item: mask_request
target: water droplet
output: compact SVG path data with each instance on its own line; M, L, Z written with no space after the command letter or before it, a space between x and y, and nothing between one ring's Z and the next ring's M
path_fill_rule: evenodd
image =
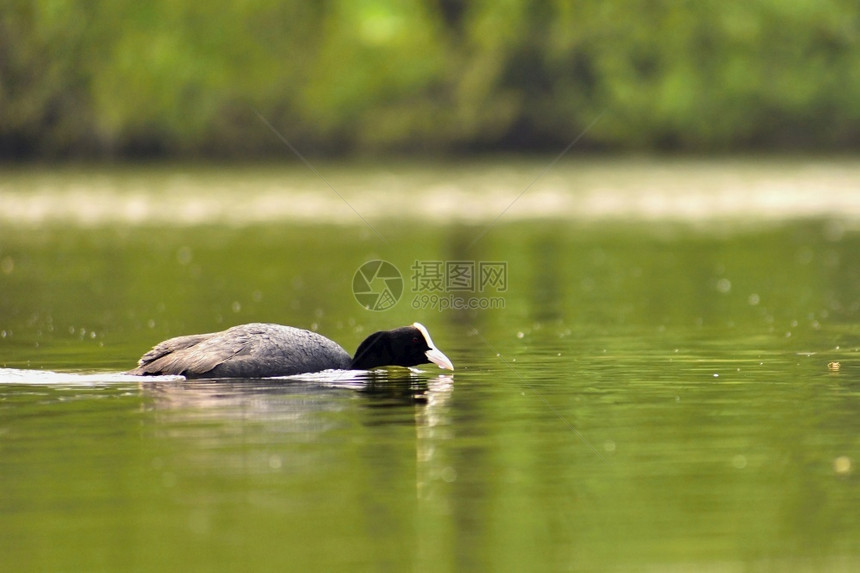
M852 469L852 460L847 456L839 456L833 461L834 472L840 475L847 475L851 473Z

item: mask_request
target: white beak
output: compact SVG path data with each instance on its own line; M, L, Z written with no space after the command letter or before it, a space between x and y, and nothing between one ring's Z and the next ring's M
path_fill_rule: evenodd
M443 369L454 370L453 364L451 362L442 352L435 348L431 348L431 349L425 352L425 356L427 357L429 361L436 364Z
M415 322L417 323L413 323L413 327L417 328L422 334L429 348L425 353L425 355L429 361L437 365L441 368L453 371L454 367L450 360L439 350L435 346L426 328L422 324Z

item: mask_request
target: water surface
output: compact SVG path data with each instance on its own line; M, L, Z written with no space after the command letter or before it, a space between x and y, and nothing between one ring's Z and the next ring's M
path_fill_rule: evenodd
M71 198L59 179L94 199L85 181L102 181L106 212L86 220L56 207L0 227L0 550L9 570L489 570L855 570L860 565L857 464L860 459L860 239L852 198L816 200L810 177L787 193L804 206L761 219L725 212L700 215L581 216L565 211L517 215L516 206L488 228L493 217L368 217L369 226L348 212L338 219L266 214L230 221L233 181L254 202L278 192L230 171L202 170L171 206L220 205L220 216L134 219L116 208L140 187L144 175L80 170L76 176L16 172L19 190L0 190L4 204L33 206L40 196ZM178 378L142 379L121 375L146 349L168 336L215 330L246 321L274 321L315 329L353 350L368 333L419 320L458 368L452 375L429 365L415 371L394 368L371 375L324 374L292 380L188 381ZM502 308L446 311L417 304L411 269L416 261L499 261L507 263L507 287L470 295L501 297ZM404 274L404 293L397 305L383 312L367 311L351 295L353 275L362 262L387 259ZM723 177L735 200L765 201L743 178L787 184L771 165L759 172L714 163L700 168ZM432 180L427 172L396 172L390 177L423 181L412 202L452 180L453 169ZM714 177L685 194L693 179L676 180L672 198L707 197ZM803 167L849 186L859 180L827 163ZM171 192L163 183L181 175L167 170L154 174L152 195ZM357 170L330 177L337 190L346 179L361 181L368 171ZM581 191L551 182L572 206ZM219 181L227 196L209 196L202 181ZM533 164L515 175L526 184L541 172ZM607 187L619 198L636 187L629 182ZM660 197L641 191L639 205L656 205ZM614 165L603 173L610 182L625 165ZM501 188L509 203L523 189Z

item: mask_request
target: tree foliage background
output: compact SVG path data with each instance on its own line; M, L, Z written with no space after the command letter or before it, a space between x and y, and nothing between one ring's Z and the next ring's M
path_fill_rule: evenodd
M0 5L0 157L201 156L256 156L283 150L260 115L291 140L316 153L386 152L453 153L499 149L551 149L568 143L598 116L602 119L586 134L583 145L601 149L733 150L750 148L855 149L860 146L860 5L852 0L630 0L623 2L600 0L323 0L211 0L207 3L171 0L5 0Z

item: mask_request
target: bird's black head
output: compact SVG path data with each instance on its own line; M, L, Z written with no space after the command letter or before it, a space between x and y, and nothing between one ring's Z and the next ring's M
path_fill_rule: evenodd
M361 343L356 351L352 364L352 369L364 370L380 366L388 366L392 365L408 367L432 362L445 369L454 370L453 366L449 359L435 347L426 328L418 322L412 325L387 331L380 331L371 335Z

